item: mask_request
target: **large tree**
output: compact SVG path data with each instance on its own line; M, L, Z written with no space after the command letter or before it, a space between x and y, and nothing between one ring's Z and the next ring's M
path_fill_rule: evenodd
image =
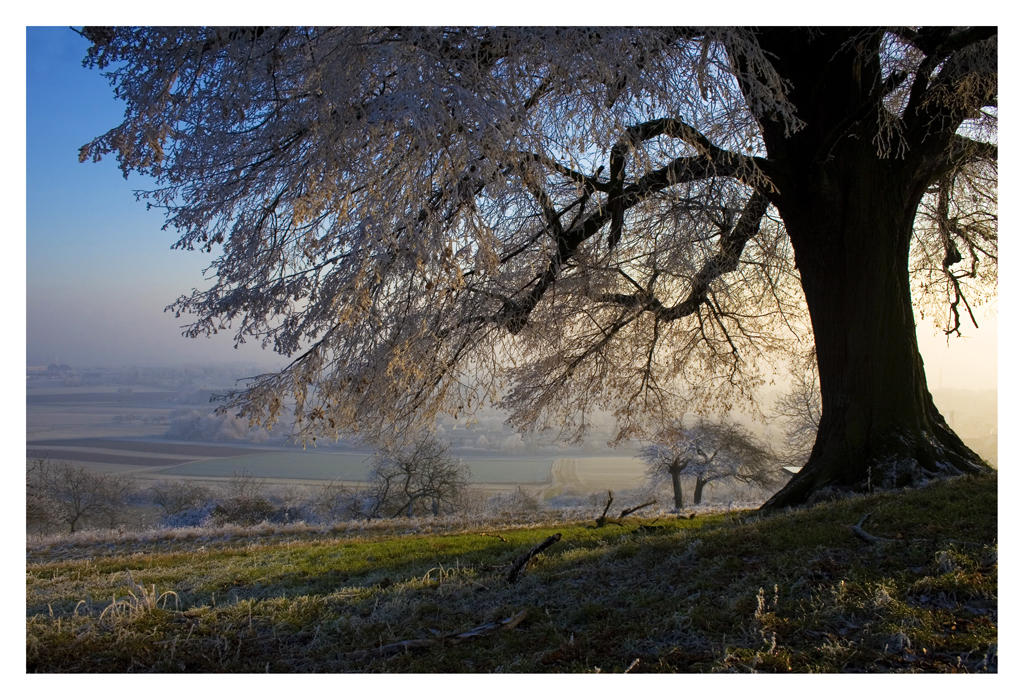
M115 152L123 170L150 173L159 187L147 195L180 233L179 248L217 250L212 287L180 298L170 309L195 316L186 332L193 336L230 328L239 343L253 337L293 359L281 373L259 377L233 403L256 420L276 421L290 398L303 435L404 431L442 411L456 416L497 400L520 428L558 427L567 436L582 435L595 408L614 411L623 437L642 436L689 410L716 411L755 401L762 378L813 333L821 382L822 420L808 464L767 506L803 503L816 492L858 490L986 469L934 409L916 342L913 290L946 301L951 332L958 331L974 295L994 283L995 231L997 41L995 28L569 28L192 28L88 28L88 65L104 68L127 107L125 122L82 148L82 160Z

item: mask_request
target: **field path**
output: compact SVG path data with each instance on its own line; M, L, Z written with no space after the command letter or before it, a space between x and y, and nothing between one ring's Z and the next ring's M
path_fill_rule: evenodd
M552 486L560 486L579 485L580 481L578 474L578 464L576 458L560 458L553 461L551 476Z
M552 461L551 469L550 485L542 494L542 498L549 498L562 494L569 486L579 486L581 483L578 474L578 462L576 458L559 458Z

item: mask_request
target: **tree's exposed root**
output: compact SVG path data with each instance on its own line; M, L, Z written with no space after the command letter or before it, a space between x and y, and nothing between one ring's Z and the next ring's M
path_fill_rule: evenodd
M934 480L966 475L988 473L992 469L950 432L955 442L946 445L947 440L922 440L914 444L903 444L900 453L852 464L849 457L842 455L838 458L818 457L812 454L810 461L777 493L762 506L763 511L795 506L812 505L819 502L839 499L856 494L893 490L908 487L920 487Z

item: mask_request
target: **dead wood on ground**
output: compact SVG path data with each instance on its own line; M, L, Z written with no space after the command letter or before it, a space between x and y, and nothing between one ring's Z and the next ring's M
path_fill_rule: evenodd
M874 514L871 512L867 512L856 525L847 525L851 532L860 539L871 544L879 544L896 542L896 540L874 536L862 529L862 525Z
M514 583L518 577L521 571L532 558L561 539L561 533L556 533L535 547L529 552L518 559L513 565L507 577L508 583Z
M599 528L609 524L613 524L623 526L620 520L631 514L649 506L653 505L657 502L653 500L631 508L624 509L618 518L608 518L607 515L614 499L612 491L608 490L608 500L601 516L595 518L595 527Z

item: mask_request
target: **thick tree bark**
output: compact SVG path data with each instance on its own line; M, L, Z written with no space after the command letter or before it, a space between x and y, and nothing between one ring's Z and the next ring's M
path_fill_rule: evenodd
M762 507L769 509L802 504L846 492L858 492L916 484L932 478L983 472L989 468L947 425L931 400L917 343L908 269L910 244L916 211L931 176L922 163L935 161L940 142L929 143L901 158L879 157L874 116L849 125L836 140L836 126L861 107L877 77L878 66L852 51L825 36L818 42L770 40L765 48L782 54L794 87L790 95L808 126L794 135L784 135L768 121L763 122L775 191L771 196L787 227L802 281L815 336L823 410L816 441L807 465Z
M697 505L701 503L702 499L703 488L708 482L700 476L696 477L696 482L693 497L694 504Z
M808 463L790 483L764 505L768 508L804 503L820 491L860 491L913 484L931 478L983 471L983 461L953 433L933 404L918 348L907 267L912 222L887 179L862 167L859 182L846 189L847 201L809 198L802 208L812 213L812 226L787 218L814 330L822 398L822 415L816 442Z
M676 469L670 472L671 474L673 488L675 508L678 511L682 511L683 507L683 495L680 470Z

